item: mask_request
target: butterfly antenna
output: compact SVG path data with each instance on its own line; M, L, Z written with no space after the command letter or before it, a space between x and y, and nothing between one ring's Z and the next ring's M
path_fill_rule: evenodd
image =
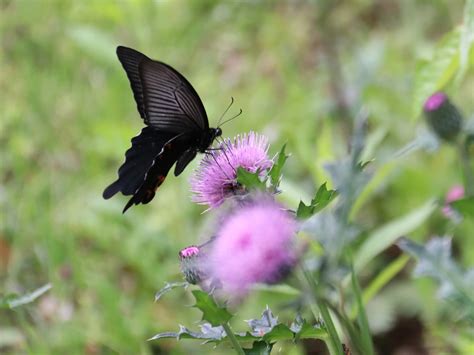
M218 121L217 126L218 128L220 125L220 123L223 118L233 104L234 103L234 99L235 98L231 97L231 101L230 103L223 113L220 117Z
M242 109L240 109L239 112L240 113L238 113L234 116L229 119L226 120L219 125L217 126L219 127L225 124L226 123L227 123L238 117L243 113Z

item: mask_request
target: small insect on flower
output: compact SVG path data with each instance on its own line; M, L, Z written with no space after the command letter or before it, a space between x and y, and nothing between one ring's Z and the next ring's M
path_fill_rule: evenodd
M268 156L268 150L269 146L267 138L254 132L235 137L234 140L226 139L220 146L218 150L206 155L195 172L190 181L193 194L193 201L201 204L208 205L210 209L215 208L222 204L227 197L245 193L242 186L237 181L237 170L240 166L250 172L254 173L259 171L263 177L272 166L273 162Z
M218 280L221 284L225 293L240 296L245 295L251 286L256 283L276 283L282 280L289 272L297 259L294 242L294 238L297 228L297 224L293 216L269 196L261 196L259 199L239 206L226 217L218 231L206 261L206 270L210 277Z

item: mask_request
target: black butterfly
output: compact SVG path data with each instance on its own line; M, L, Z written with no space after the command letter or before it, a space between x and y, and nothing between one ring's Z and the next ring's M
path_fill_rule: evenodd
M125 153L125 161L118 171L118 179L104 190L103 197L107 200L120 191L125 195L133 195L124 208L123 213L134 204L145 204L151 201L155 195L156 190L163 182L172 166L176 163L173 175L178 176L194 158L198 152L204 153L211 145L216 137L220 136L222 132L220 128L210 128L206 112L202 102L195 90L187 80L177 71L168 65L158 61L152 60L143 54L130 48L119 46L117 50L117 55L128 76L137 106L138 110L146 125L142 130L140 134L131 140L132 146Z

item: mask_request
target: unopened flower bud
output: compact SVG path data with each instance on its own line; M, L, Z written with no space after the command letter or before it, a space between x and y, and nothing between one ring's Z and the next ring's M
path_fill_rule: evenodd
M198 246L190 246L183 249L179 252L179 255L181 263L181 270L187 282L193 284L197 284L201 282L205 278L204 273L202 269L201 263L203 254Z
M436 92L428 98L425 102L423 110L425 115L426 120L437 136L446 141L454 141L462 129L463 120L460 112L449 100L448 96L442 92Z

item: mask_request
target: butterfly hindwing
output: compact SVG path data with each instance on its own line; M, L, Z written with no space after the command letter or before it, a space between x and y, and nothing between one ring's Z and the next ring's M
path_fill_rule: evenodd
M185 141L178 139L173 139L166 143L158 156L154 159L153 163L147 172L144 182L141 185L135 192L132 198L128 202L125 207L123 213L134 204L136 205L140 203L145 204L152 200L158 187L163 183L170 169L178 160L186 148L187 145Z
M125 152L125 161L119 169L118 174L118 179L104 190L103 196L106 200L120 191L125 195L133 195L139 187L143 184L146 174L152 165L155 159L163 149L164 145L171 139L173 135L168 133L160 133L150 127L144 127L138 136L131 139L132 146Z

